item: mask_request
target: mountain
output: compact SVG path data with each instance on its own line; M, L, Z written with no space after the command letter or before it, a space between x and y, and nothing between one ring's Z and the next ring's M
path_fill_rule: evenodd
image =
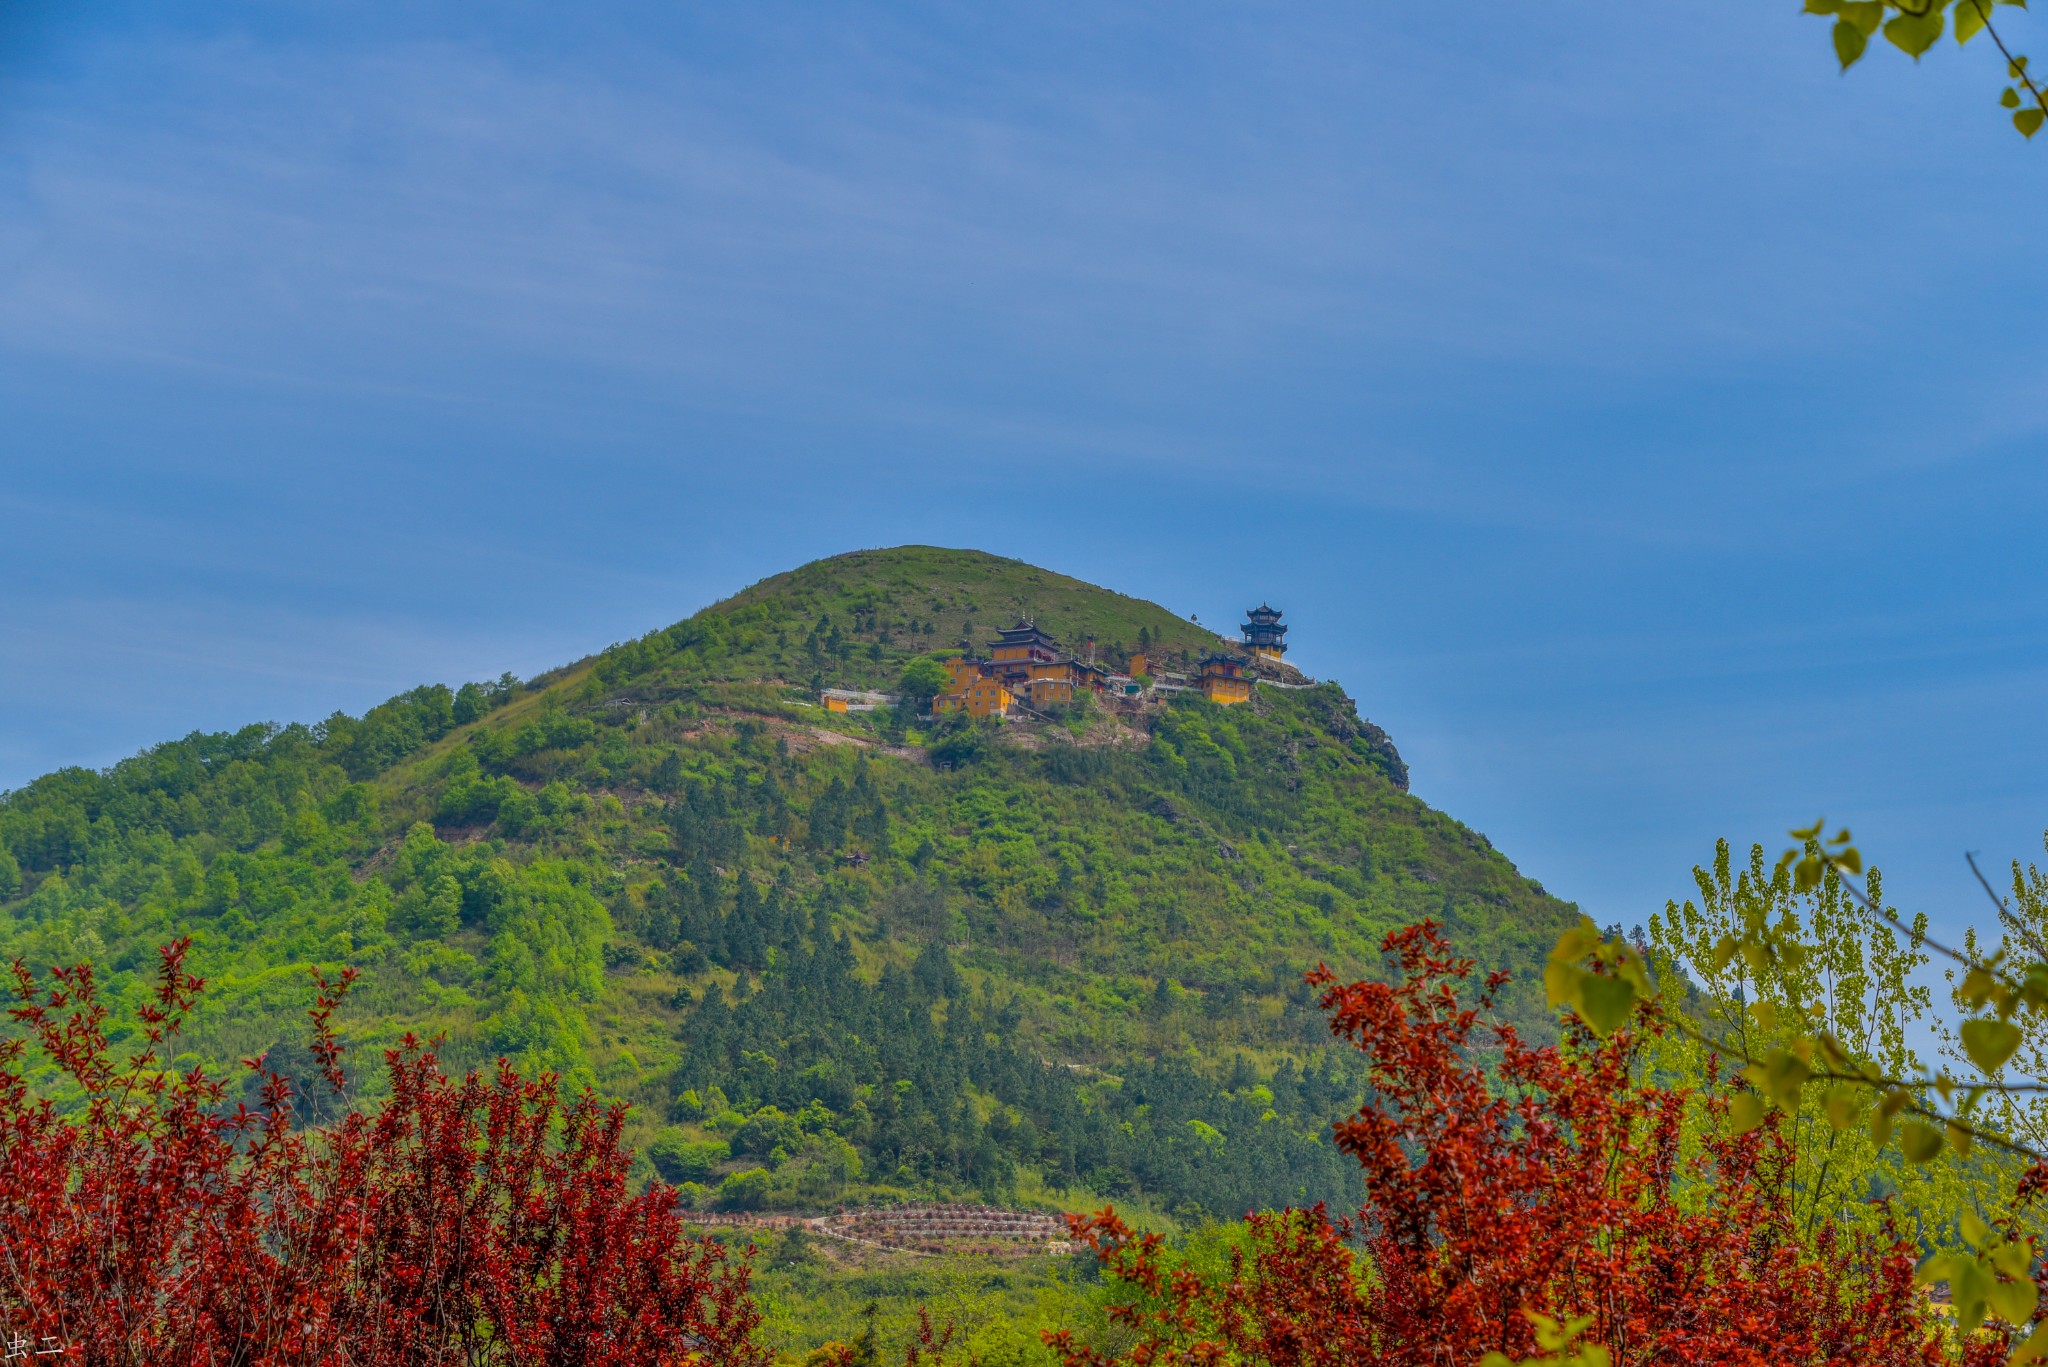
M1163 674L1230 643L1160 607L1022 563L971 551L909 547L836 556L769 579L676 624L532 680L417 688L356 717L184 737L100 772L67 768L0 797L0 949L36 965L91 960L131 1011L163 940L188 934L212 988L181 1061L302 1060L307 965L356 964L363 979L343 1012L359 1084L375 1087L374 1051L416 1031L461 1066L503 1054L630 1102L647 1160L703 1204L805 1206L920 1192L1068 1204L1109 1195L1168 1214L1219 1215L1301 1199L1355 1200L1356 1173L1326 1142L1328 1122L1355 1105L1360 1077L1328 1037L1301 972L1319 961L1354 977L1377 972L1382 934L1424 916L1446 922L1462 952L1527 984L1571 909L1519 874L1482 836L1410 796L1398 751L1338 687L1272 668L1249 704L1223 708L1192 692L1003 723L822 710L820 689L891 689L911 661L1028 618L1114 667L1142 648ZM1521 985L1504 1009L1541 1027L1541 1004Z

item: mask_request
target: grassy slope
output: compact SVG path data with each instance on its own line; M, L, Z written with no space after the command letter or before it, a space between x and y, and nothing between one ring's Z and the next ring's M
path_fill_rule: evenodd
M1025 616L1075 648L1092 636L1104 650L1137 648L1143 630L1168 654L1187 659L1224 644L1218 636L1156 605L1015 560L968 551L916 546L887 550L859 551L816 562L758 583L707 610L730 615L754 608L778 615L791 610L814 617L827 613L844 622L861 610L872 610L898 625L913 617L936 628L920 637L927 647L955 647L965 636L980 642ZM849 672L865 681L884 684L893 677L855 660Z

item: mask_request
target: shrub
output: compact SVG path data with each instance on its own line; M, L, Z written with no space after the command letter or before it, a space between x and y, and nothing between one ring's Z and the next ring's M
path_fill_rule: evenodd
M951 713L933 729L929 752L933 762L957 768L976 762L988 751L992 728L986 723L977 723L960 713Z
M674 1184L703 1181L715 1167L729 1156L729 1145L718 1141L693 1141L678 1127L669 1127L662 1130L647 1150L650 1160L664 1181Z
M773 1175L768 1169L756 1167L729 1174L717 1187L717 1198L720 1204L731 1209L756 1209L767 1200L773 1185Z
M804 1132L797 1119L770 1105L760 1108L736 1130L731 1141L731 1151L734 1155L767 1157L778 1148L793 1152L800 1147L804 1139Z
M35 1234L12 1242L0 1302L9 1333L62 1341L83 1362L246 1363L270 1367L350 1361L388 1363L763 1364L748 1271L714 1242L685 1237L671 1188L628 1195L622 1108L601 1106L588 1093L564 1108L553 1076L525 1079L502 1061L493 1075L450 1078L413 1038L385 1054L391 1097L374 1115L352 1110L324 1132L293 1128L287 1079L266 1075L256 1110L229 1104L229 1088L198 1069L167 1071L159 1062L204 985L182 970L187 941L164 948L154 999L140 1009L146 1045L122 1067L113 1062L92 968L58 969L46 990L16 962L18 1038L0 1043L0 1227ZM312 1053L326 1090L341 1094L345 1081L329 1019L354 974L331 985L319 976ZM51 1075L78 1104L64 1109L29 1081Z

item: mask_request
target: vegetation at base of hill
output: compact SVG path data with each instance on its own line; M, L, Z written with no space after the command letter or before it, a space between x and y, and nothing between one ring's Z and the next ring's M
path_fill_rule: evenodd
M1388 928L1434 916L1489 967L1534 970L1570 912L1516 872L1480 836L1408 795L1398 755L1334 684L1261 691L1253 704L1226 710L1188 696L1141 715L1083 707L1053 722L933 726L899 710L841 717L816 708L814 685L887 686L936 647L1028 614L1066 642L1188 660L1219 640L1161 609L1022 564L974 553L911 548L838 557L765 582L675 625L530 682L418 688L354 718L184 738L101 772L61 770L0 800L0 950L38 963L95 962L121 1012L140 1003L155 944L190 934L195 967L216 985L190 1030L183 1064L300 1049L305 965L362 974L341 1023L358 1047L418 1031L460 1066L502 1055L633 1106L629 1138L701 1205L774 1207L948 1192L1006 1198L1052 1189L1146 1201L1193 1218L1294 1201L1355 1201L1358 1178L1326 1145L1327 1124L1359 1097L1356 1063L1332 1049L1300 975L1319 961L1349 975L1374 973ZM1544 1008L1526 993L1507 1010L1540 1031Z
M1917 1245L1897 1219L1843 1224L1841 1205L1800 1209L1785 1180L1799 1137L1775 1121L1745 1130L1732 1116L1748 1088L1741 1078L1657 1079L1643 1048L1670 1027L1657 998L1637 999L1597 1031L1575 1019L1559 1044L1536 1048L1487 1016L1499 976L1482 978L1426 923L1388 937L1403 966L1399 982L1339 982L1317 975L1332 1022L1369 1060L1372 1093L1355 1115L1336 1126L1336 1144L1361 1166L1369 1196L1355 1220L1334 1221L1322 1209L1253 1214L1226 1258L1191 1256L1103 1211L1085 1229L1116 1289L1108 1316L1125 1334L1107 1348L1069 1330L1054 1335L1065 1367L1163 1362L1473 1364L1477 1367L1611 1367L1615 1364L1712 1363L1740 1367L1987 1367L2007 1360L2012 1336L1973 1319L1945 1326L1916 1279ZM1566 936L1557 965L1612 983L1617 975L1584 965Z
M0 1044L0 1222L31 1234L10 1243L0 1293L9 1357L56 1356L73 1362L296 1367L352 1361L386 1364L574 1362L599 1367L757 1367L764 1362L747 1261L685 1230L672 1187L630 1191L621 1106L604 1107L587 1091L565 1106L552 1077L526 1078L501 1063L490 1076L450 1077L415 1039L386 1052L387 1100L314 1130L295 1121L291 1082L251 1061L244 1070L259 1086L255 1105L230 1105L228 1082L204 1070L163 1066L205 984L185 970L188 944L162 946L150 1000L136 1012L142 1045L117 1058L91 965L57 966L44 981L17 963L10 1020L22 1034ZM355 978L348 970L332 982L312 973L311 1073L298 1088L341 1093L348 1083L332 1015Z
M1928 1261L1956 1292L1952 1324L1923 1294L1900 1210L1866 1224L1841 1205L1799 1200L1798 1131L1775 1114L1744 1124L1748 1078L1666 1078L1645 1046L1675 1025L1654 995L1609 1018L1581 982L1582 1011L1557 1043L1535 1048L1490 1012L1507 975L1482 979L1427 920L1382 941L1400 967L1395 984L1314 977L1334 1031L1354 1045L1369 1087L1333 1141L1359 1169L1367 1195L1355 1218L1333 1221L1322 1207L1269 1212L1177 1242L1134 1229L1112 1209L1076 1222L1099 1265L1006 1270L943 1257L916 1271L856 1264L824 1271L809 1231L789 1228L733 1256L734 1239L691 1233L667 1184L630 1194L620 1109L585 1091L563 1106L553 1077L523 1077L508 1065L455 1079L411 1038L386 1053L389 1097L313 1129L291 1113L292 1083L250 1060L258 1104L230 1107L222 1079L161 1066L205 984L183 971L187 944L165 946L139 1049L116 1059L90 966L55 970L46 984L17 967L19 1038L0 1047L0 1219L38 1233L15 1249L0 1301L10 1333L90 1361L213 1362L225 1351L257 1367L302 1367L362 1356L381 1362L721 1363L856 1367L900 1346L905 1367L960 1362L1106 1367L1163 1362L1477 1364L1481 1367L1585 1367L1703 1361L1753 1367L1988 1367L2039 1360L2048 1329L2012 1350L2036 1306L2023 1213L1974 1220ZM356 975L312 975L311 1087L347 1095L334 1011ZM1624 981L1582 925L1561 936L1551 970ZM881 1303L920 1290L915 1331ZM2040 1191L2046 1164L2020 1185L2019 1207ZM755 1289L763 1260L779 1280Z
M1042 1331L1066 1328L1096 1341L1106 1336L1106 1290L1090 1252L1002 1260L983 1254L913 1255L852 1248L800 1231L754 1233L753 1289L763 1316L760 1343L780 1361L800 1362L832 1342L857 1342L872 1323L879 1361L900 1362L917 1337L921 1311L953 1329L958 1356L992 1367L1055 1367L1059 1357L1042 1341ZM721 1231L729 1245L742 1242Z

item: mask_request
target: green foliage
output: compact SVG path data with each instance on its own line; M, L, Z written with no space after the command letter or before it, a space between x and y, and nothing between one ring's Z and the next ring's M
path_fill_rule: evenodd
M1537 1345L1544 1355L1517 1363L1497 1351L1488 1352L1479 1361L1478 1367L1610 1367L1611 1357L1607 1349L1597 1344L1578 1345L1578 1340L1594 1322L1596 1317L1589 1315L1562 1320L1525 1308L1520 1313L1530 1322Z
M897 690L902 695L916 700L921 704L928 704L931 699L946 688L950 680L949 672L936 658L925 656L912 661L905 668L898 681Z
M1769 865L1762 846L1752 847L1746 866L1735 867L1728 843L1721 841L1711 866L1694 870L1698 896L1649 919L1648 957L1674 1008L1704 1026L1712 1039L1729 1043L1751 1088L1733 1101L1730 1128L1741 1133L1765 1123L1767 1107L1781 1115L1795 1146L1784 1194L1803 1223L1847 1209L1875 1222L1880 1212L1857 1203L1871 1192L1891 1193L1897 1209L1937 1223L1964 1192L1952 1173L1927 1171L1871 1130L1872 1099L1855 1090L1811 1085L1816 1065L1799 1043L1816 1026L1886 1077L1907 1076L1922 1067L1908 1041L1925 1027L1932 996L1919 979L1927 960L1924 921L1903 926L1882 912L1882 877L1871 872L1868 905L1852 895L1840 877L1816 864L1803 871L1790 864ZM1716 1071L1727 1073L1729 1059L1690 1034L1672 1033L1656 1041L1656 1068L1703 1086ZM1754 933L1774 948L1743 943ZM1695 1114L1694 1128L1705 1131L1711 1122Z
M779 1149L785 1152L801 1147L804 1137L803 1130L795 1120L771 1104L761 1107L738 1128L731 1141L731 1151L737 1155L768 1159Z
M647 1148L649 1158L662 1179L674 1185L690 1182L702 1182L730 1156L730 1145L716 1140L692 1140L680 1127L670 1126L660 1131Z
M766 1168L754 1167L731 1173L717 1187L717 1200L719 1204L730 1209L749 1210L758 1208L767 1200L773 1186L773 1176Z
M1985 34L1998 51L2009 84L2002 90L1999 103L2010 111L2015 128L2030 139L2048 116L2043 92L2029 74L2027 57L2011 49L1995 17L1998 6L2026 7L2026 0L1804 0L1804 12L1833 19L1831 34L1835 57L1844 72L1864 57L1870 39L1881 32L1886 41L1918 62L1949 30L1960 47Z
M967 1190L995 1199L1009 1199L1026 1164L1055 1183L1113 1191L1150 1190L1192 1211L1226 1211L1286 1200L1356 1201L1355 1169L1325 1141L1324 1126L1356 1103L1357 1082L1321 1053L1307 1067L1255 1072L1246 1064L1222 1078L1206 1077L1187 1061L1128 1061L1115 1087L1043 1065L1035 1055L1006 1043L1022 1026L1022 1011L971 995L943 946L929 946L908 969L889 966L872 986L858 978L845 941L811 939L791 928L759 990L735 1008L711 992L682 1025L688 1049L676 1072L680 1097L702 1096L703 1079L713 1078L751 1114L732 1130L732 1152L778 1166L787 1158L835 1141L856 1147L873 1176L907 1188ZM771 1204L802 1193L766 1193L754 1199ZM702 1099L677 1107L678 1115L702 1110Z

